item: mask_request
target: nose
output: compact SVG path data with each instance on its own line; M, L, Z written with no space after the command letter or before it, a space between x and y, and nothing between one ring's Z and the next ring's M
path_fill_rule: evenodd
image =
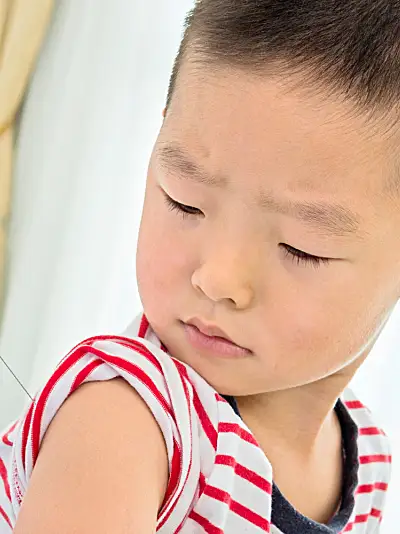
M216 303L225 301L232 307L243 310L251 307L254 299L254 285L251 280L251 275L252 271L248 259L237 251L233 252L229 251L224 248L213 254L204 261L200 267L193 272L192 279L192 284L195 289L209 299Z

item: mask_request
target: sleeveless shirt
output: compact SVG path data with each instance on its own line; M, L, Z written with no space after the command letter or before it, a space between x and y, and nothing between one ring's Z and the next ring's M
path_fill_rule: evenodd
M98 336L87 339L73 348L64 358L23 415L0 436L0 534L10 534L13 530L47 428L66 399L82 384L93 381L103 381L121 377L134 388L148 405L164 436L169 460L169 481L163 505L158 515L157 534L186 534L207 533L211 534L264 533L281 534L326 533L378 534L382 512L390 475L391 453L387 437L375 424L369 410L355 396L351 389L347 388L338 401L336 408L342 427L344 448L345 474L341 509L328 525L321 525L299 514L286 500L274 483L272 466L249 429L242 420L233 399L219 395L207 382L190 367L171 356L154 333L144 314L140 314L121 336Z

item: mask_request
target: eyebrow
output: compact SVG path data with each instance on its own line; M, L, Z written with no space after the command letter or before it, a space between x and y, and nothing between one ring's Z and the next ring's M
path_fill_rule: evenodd
M361 236L367 232L360 233L361 216L343 205L324 202L299 202L277 199L270 194L262 191L258 203L262 209L294 217L315 228L319 233L339 237L345 237L351 235ZM197 183L213 187L224 188L229 184L228 178L222 175L218 176L209 174L202 166L195 162L186 151L177 144L169 143L162 143L156 151L157 157L161 166L168 172L173 172L179 179L187 179Z

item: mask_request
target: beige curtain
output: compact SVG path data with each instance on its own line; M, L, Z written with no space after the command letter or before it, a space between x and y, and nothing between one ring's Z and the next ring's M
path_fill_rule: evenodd
M10 213L11 197L13 152L14 140L14 124L15 118L22 101L32 70L49 22L53 7L53 0L0 0L0 315L2 309L5 290L5 275L7 224Z

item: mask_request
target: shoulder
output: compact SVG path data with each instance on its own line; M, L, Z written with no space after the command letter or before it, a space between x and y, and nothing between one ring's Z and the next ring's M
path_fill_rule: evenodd
M139 428L149 434L160 443L161 431L154 418L148 405L138 393L127 381L120 377L108 380L89 382L83 384L70 395L62 404L48 427L42 442L42 448L47 447L55 434L65 433L65 438L70 442L71 446L81 437L87 441L94 433L98 437L104 431L104 445L111 443L113 448L122 435L131 434L139 439L144 434L138 433ZM119 432L110 434L110 430ZM70 431L74 429L75 433Z
M113 458L113 462L119 457L127 462L126 466L146 463L146 459L152 459L148 462L156 465L160 486L160 494L165 492L168 469L167 451L161 430L145 401L124 379L118 377L104 382L90 382L82 385L64 402L49 426L43 439L37 462L45 455L53 455L59 462L63 453L67 456L73 455L78 460L84 458L85 464L89 461L105 468L107 459Z
M63 451L68 457L71 453L78 458L84 458L85 463L89 461L105 468L107 459L113 458L113 463L119 457L127 462L126 466L146 463L146 459L157 467L156 471L160 489L160 495L165 493L168 470L168 461L166 447L162 432L149 407L140 395L123 379L119 377L105 382L91 382L83 384L63 403L48 428L42 442L38 460L52 448L58 462Z
M194 436L191 431L193 415L190 397L191 383L185 369L149 340L116 336L97 336L80 342L66 355L38 393L24 414L5 436L4 452L0 451L10 473L10 488L15 517L19 513L27 488L31 486L33 475L37 478L37 462L49 464L63 453L74 454L81 458L93 458L97 455L116 462L115 453L128 455L125 472L129 471L131 461L140 462L143 467L149 457L157 470L157 487L162 487L165 494L165 472L169 470L169 480L164 504L160 513L161 520L179 525L187 511L179 498L183 488L190 498L194 497L197 485L192 454Z
M163 502L168 480L168 457L162 433L145 402L124 380L119 378L105 382L95 382L82 385L65 401L47 429L17 521L16 532L25 532L29 524L29 531L35 533L57 527L59 532L108 532L112 529L117 532L125 532L129 524L144 532L151 532L156 525L158 510Z
M119 428L121 433L133 414L135 418L146 415L142 422L151 420L152 424L161 431L172 455L172 436L178 434L178 427L175 413L177 404L182 415L188 411L186 392L180 370L173 362L171 357L148 341L141 339L133 339L116 336L97 336L83 341L68 353L35 397L29 409L18 425L16 445L25 456L23 464L28 478L38 457L43 440L50 428L56 424L53 420L62 413L64 419L76 411L83 416L88 410L92 410L91 417L95 419L97 413L104 418L109 413L113 413L113 421L119 421ZM129 408L129 404L134 404L137 414ZM171 384L175 387L172 393Z

